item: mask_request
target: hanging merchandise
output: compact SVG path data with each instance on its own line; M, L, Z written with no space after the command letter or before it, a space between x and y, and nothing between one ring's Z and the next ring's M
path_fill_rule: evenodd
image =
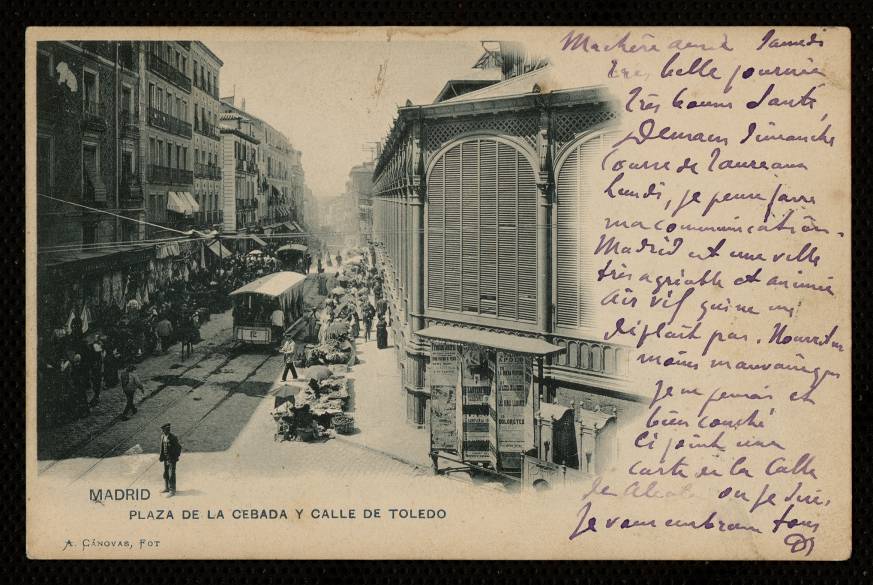
M89 324L91 320L91 313L86 303L83 307L80 318L82 322L82 334L87 333L89 328Z

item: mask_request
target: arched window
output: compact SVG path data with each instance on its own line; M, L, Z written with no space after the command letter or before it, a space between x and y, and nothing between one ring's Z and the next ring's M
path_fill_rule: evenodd
M556 240L556 319L558 327L579 328L593 324L590 292L594 279L590 253L593 245L590 234L586 233L586 223L589 219L591 206L595 196L593 178L599 170L599 164L609 140L608 135L598 134L581 141L572 147L559 164L557 175L557 218L555 234Z
M473 138L452 146L439 156L427 176L427 301L429 309L470 313L535 322L537 317L536 290L537 269L536 254L537 189L533 169L527 158L514 145L492 138Z

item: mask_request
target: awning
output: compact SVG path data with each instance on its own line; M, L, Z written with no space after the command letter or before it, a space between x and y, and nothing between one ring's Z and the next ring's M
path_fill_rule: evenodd
M566 349L547 342L542 339L489 331L476 330L442 325L433 325L417 332L417 335L427 338L493 348L511 352L541 356L558 353Z
M200 211L200 207L198 202L190 192L179 192L178 194L184 197L188 202L190 206L193 213L196 213Z
M233 255L228 249L223 246L220 242L216 240L208 244L207 247L212 253L221 258L229 258Z
M262 246L266 246L266 242L262 239L260 238L256 235L251 235L251 239L258 244Z
M40 254L38 265L39 269L43 269L68 271L78 276L97 272L122 269L137 263L146 262L154 257L155 249L152 244L123 244L119 243L117 248L93 250L73 250L53 251Z
M308 247L302 244L286 244L277 249L277 253L280 252L291 251L306 252L308 249Z
M155 257L158 259L163 259L168 257L172 257L179 256L181 252L180 245L176 241L171 243L157 245L155 249Z
M298 232L303 232L295 222L284 222L283 225L293 232L295 231Z
M167 210L184 215L190 215L192 211L190 205L184 197L177 192L168 192L167 205Z

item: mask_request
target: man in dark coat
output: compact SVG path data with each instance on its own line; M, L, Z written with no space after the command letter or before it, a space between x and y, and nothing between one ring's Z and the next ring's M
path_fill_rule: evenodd
M162 432L161 443L159 459L164 465L163 477L165 482L165 489L160 493L168 493L168 497L174 496L176 489L176 465L181 453L182 448L176 436L170 432L171 425L167 423L161 426Z

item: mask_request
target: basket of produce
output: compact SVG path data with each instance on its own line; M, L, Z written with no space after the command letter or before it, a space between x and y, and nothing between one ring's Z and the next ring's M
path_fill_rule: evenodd
M331 425L339 434L348 435L355 431L355 422L352 417L345 415L337 415L332 418Z

